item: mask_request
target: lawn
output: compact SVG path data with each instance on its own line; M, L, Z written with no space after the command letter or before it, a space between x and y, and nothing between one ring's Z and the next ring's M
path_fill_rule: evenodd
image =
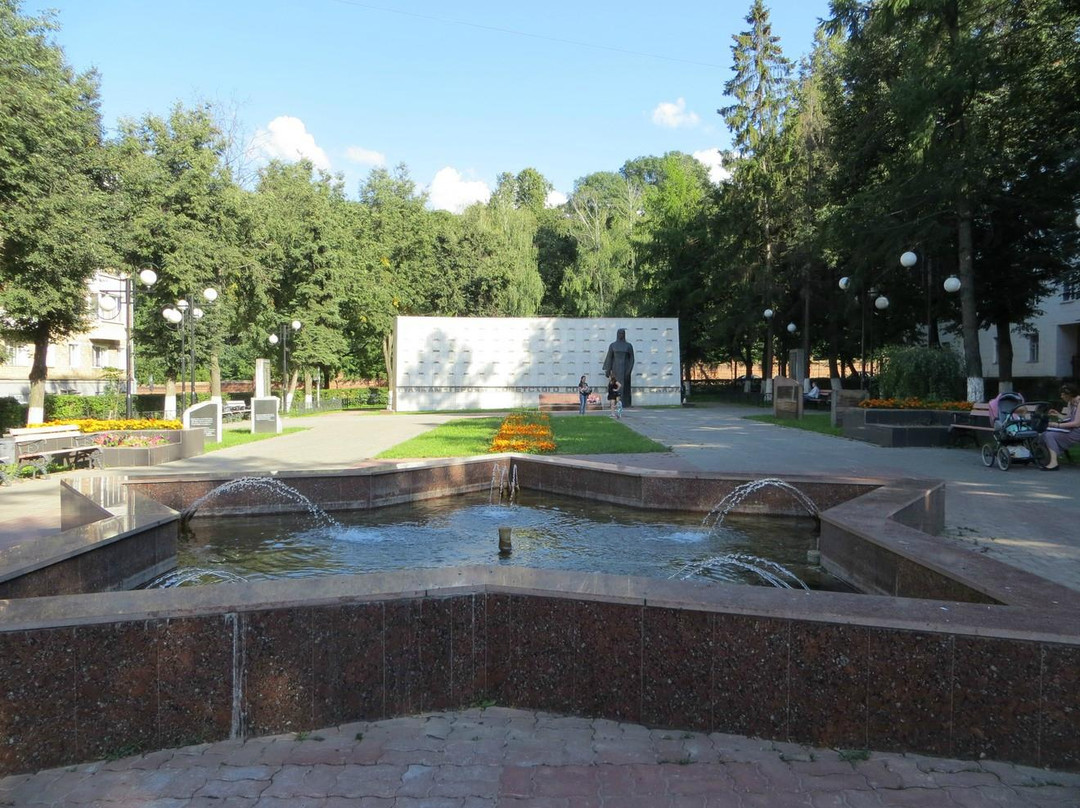
M584 417L568 415L551 417L553 436L558 447L553 454L611 454L657 452L668 451L666 447L640 435L621 423L606 416L592 415ZM492 439L502 421L502 417L466 418L448 422L379 454L380 459L455 457L487 454Z
M236 428L223 428L222 433L222 441L206 443L204 447L205 453L261 440L277 437L277 433L251 433L248 425ZM288 434L305 430L310 427L288 427L283 429L282 434Z
M802 419L784 418L779 418L773 415L757 415L743 416L748 419L790 428L800 429L838 437L842 436L842 429L830 425L831 417L829 413L804 413Z

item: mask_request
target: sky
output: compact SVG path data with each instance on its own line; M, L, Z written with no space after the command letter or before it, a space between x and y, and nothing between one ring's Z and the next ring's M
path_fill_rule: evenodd
M745 30L750 0L732 3L674 0L658 5L609 0L546 0L542 2L399 0L172 0L24 0L22 12L32 16L54 8L60 29L54 37L77 72L95 68L100 75L103 121L111 136L120 120L167 114L174 104L213 103L235 120L253 162L307 157L318 167L344 177L347 196L354 198L372 168L404 165L433 208L459 211L472 202L486 200L499 174L534 167L555 186L550 202L564 201L578 179L596 171L616 171L628 160L677 150L696 155L719 177L718 150L730 147L730 135L716 110L729 103L722 89L731 76L733 35ZM809 52L816 23L828 13L828 0L774 0L766 3L784 54L794 62Z

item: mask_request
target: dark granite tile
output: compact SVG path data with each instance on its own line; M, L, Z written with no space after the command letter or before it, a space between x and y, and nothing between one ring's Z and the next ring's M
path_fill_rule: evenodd
M383 603L377 602L313 610L315 625L325 625L328 629L326 642L317 642L314 649L315 703L315 725L320 726L362 720L377 720L388 716L384 695L385 659L383 620Z
M790 707L789 720L789 738L794 741L834 747L867 748L868 632L866 628L818 623L796 622L792 624L789 678Z
M244 700L245 734L251 736L306 730L313 726L313 643L311 610L293 608L253 612L243 615L245 671L243 696Z
M173 747L229 738L232 720L233 696L233 643L236 619L214 617L173 619L162 623L158 635L158 747Z
M894 561L896 569L896 595L903 597L990 604L997 603L996 600L946 575L916 562L897 556Z
M642 666L642 706L641 721L649 725L710 731L713 726L711 703L713 646L713 616L709 613L646 606L643 611Z
M451 664L451 704L458 706L465 706L475 703L484 697L483 595L466 595L451 599L451 629L453 638Z
M575 698L573 712L578 715L599 716L615 720L637 722L641 714L641 671L642 607L581 600L576 606L576 621L578 628L578 645L575 657Z
M956 638L953 689L953 757L978 759L982 757L1036 765L1038 761L1041 649L1039 644L1012 640L970 638Z
M453 631L453 598L426 598L421 601L419 628L419 670L418 693L420 710L427 711L446 709L452 705Z
M78 759L89 760L155 748L157 739L158 687L158 643L160 636L160 624L138 622L83 626L75 628L76 708Z
M513 621L512 630L513 644L511 652L514 701L510 706L565 712L572 710L574 694L574 652L577 640L577 627L575 619L575 602L569 599L522 596L514 596L512 610Z
M1048 645L1042 647L1041 730L1040 757L1038 765L1058 769L1073 771L1080 770L1080 648L1074 646Z
M516 703L516 695L513 690L512 667L511 660L512 638L511 629L513 614L513 605L511 596L498 594L485 594L482 598L484 607L485 637L484 659L485 681L484 691L487 697L501 705L508 706Z
M74 630L70 628L27 632L0 633L0 658L3 662L2 686L0 690L0 774L37 771L78 761L76 724L75 639Z
M713 665L713 727L716 731L776 739L788 737L788 656L790 644L790 625L788 621L718 613L715 617Z
M942 756L951 754L951 693L954 644L952 636L872 628L869 633L869 672L868 727L869 748L894 751L909 751Z
M415 599L385 602L384 636L385 640L385 690L386 708L388 715L404 715L419 712L421 708L423 679L421 673L420 640L421 600Z

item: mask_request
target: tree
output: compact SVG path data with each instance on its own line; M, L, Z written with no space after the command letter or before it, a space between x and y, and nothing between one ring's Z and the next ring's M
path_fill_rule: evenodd
M43 421L48 344L84 330L88 323L87 282L111 256L107 243L107 173L98 103L98 85L95 73L76 74L65 62L63 50L49 42L48 35L56 29L52 16L23 17L18 0L0 0L0 297L0 334L6 341L34 343L34 356L30 374L28 423Z

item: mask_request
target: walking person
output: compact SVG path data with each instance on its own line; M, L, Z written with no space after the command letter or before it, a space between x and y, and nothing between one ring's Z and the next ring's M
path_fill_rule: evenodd
M610 417L615 418L621 418L622 405L621 396L622 385L615 375L611 374L608 378L607 395L610 407Z
M579 382L578 389L580 406L579 407L579 414L585 415L589 396L592 392L592 388L588 384L586 375L582 375Z
M1080 444L1080 387L1071 383L1066 383L1061 386L1060 395L1065 405L1064 411L1053 409L1049 410L1049 416L1058 420L1043 433L1043 439L1049 451L1049 460L1044 470L1059 470L1059 454L1072 446Z

